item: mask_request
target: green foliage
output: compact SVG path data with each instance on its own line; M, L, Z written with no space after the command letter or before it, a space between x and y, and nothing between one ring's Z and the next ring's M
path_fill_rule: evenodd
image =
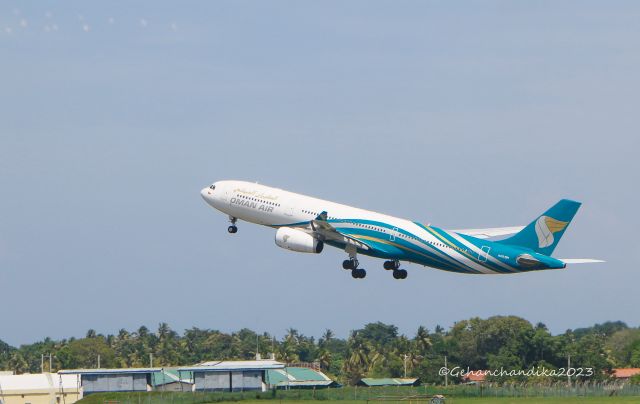
M363 377L404 377L419 377L423 383L442 384L445 378L438 372L447 359L449 369L458 366L464 369L479 370L486 369L527 370L537 366L553 369L565 368L570 357L572 367L592 367L595 374L589 380L605 380L613 367L640 366L640 329L629 328L622 322L609 322L553 336L542 322L534 325L517 316L495 316L487 319L473 318L458 322L448 331L437 325L433 332L421 326L409 337L400 334L396 326L379 322L367 324L362 328L352 331L347 339L337 338L331 330L326 330L318 340L304 335L292 328L279 340L266 333L260 334L245 328L231 334L212 329L189 328L181 335L162 322L154 333L143 325L134 331L122 329L113 335L102 335L93 330L88 330L84 338L56 341L46 338L42 341L14 348L0 340L0 368L17 372L39 372L42 365L42 355L52 354L52 370L76 368L95 368L98 364L98 356L102 367L142 367L151 365L151 355L155 366L179 366L211 360L253 359L258 352L264 358L273 352L277 359L286 363L315 362L331 377L344 384L354 384ZM517 382L531 379L506 376L492 378L499 382ZM555 384L559 380L543 378L537 380ZM462 382L461 378L449 377L451 383ZM44 370L49 371L48 358L44 363Z
M612 322L611 321L600 324L597 324L591 327L585 328L580 328L573 331L577 339L579 339L587 335L591 334L595 334L602 335L608 337L621 330L628 329L627 324L621 321L616 321Z

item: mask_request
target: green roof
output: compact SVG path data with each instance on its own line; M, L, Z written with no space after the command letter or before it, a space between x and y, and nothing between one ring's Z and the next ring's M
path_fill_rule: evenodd
M327 377L320 373L312 369L308 368L294 367L289 368L285 368L285 372L288 372L290 376L293 376L296 380L303 381L324 381L328 379Z
M272 385L276 385L299 384L303 383L306 385L313 385L315 381L319 384L326 384L326 382L331 382L331 380L322 373L309 368L297 367L288 367L284 369L270 369L266 371L266 382Z
M266 371L266 382L269 384L274 385L282 383L286 384L287 378L286 373L282 370L271 370L271 369Z
M407 386L412 385L416 383L418 379L414 378L363 378L359 383L369 386Z
M186 371L182 371L180 372L176 369L164 369L160 372L152 373L152 379L151 379L153 387L181 381L190 383L192 378L192 372Z

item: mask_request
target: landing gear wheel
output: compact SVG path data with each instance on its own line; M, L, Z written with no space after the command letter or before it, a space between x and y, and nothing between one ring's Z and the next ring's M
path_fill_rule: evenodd
M228 228L228 232L232 234L237 232L237 230L238 230L236 226L237 218L230 215L229 216L229 220L231 224Z
M357 269L353 269L351 274L354 279L362 279L366 277L366 273L365 269L359 268L355 268Z
M393 275L394 279L406 279L406 278L408 274L406 270L401 269L397 269L393 271Z
M400 264L399 261L385 261L383 264L383 268L386 270L395 270L399 269Z
M359 264L357 260L349 259L343 261L342 265L344 270L354 270L357 268Z

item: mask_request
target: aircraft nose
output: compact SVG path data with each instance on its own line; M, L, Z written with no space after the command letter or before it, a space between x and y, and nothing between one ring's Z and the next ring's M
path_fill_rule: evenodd
M208 187L206 187L201 190L201 195L204 200L205 198L205 202L209 197L210 199L211 193L212 193L210 188Z

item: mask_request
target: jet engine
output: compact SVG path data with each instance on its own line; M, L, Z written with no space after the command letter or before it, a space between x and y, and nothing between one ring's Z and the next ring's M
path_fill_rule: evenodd
M282 227L277 230L275 237L275 244L282 248L293 251L307 253L319 253L323 250L324 244L322 241L318 240L311 235L303 231L287 227Z

